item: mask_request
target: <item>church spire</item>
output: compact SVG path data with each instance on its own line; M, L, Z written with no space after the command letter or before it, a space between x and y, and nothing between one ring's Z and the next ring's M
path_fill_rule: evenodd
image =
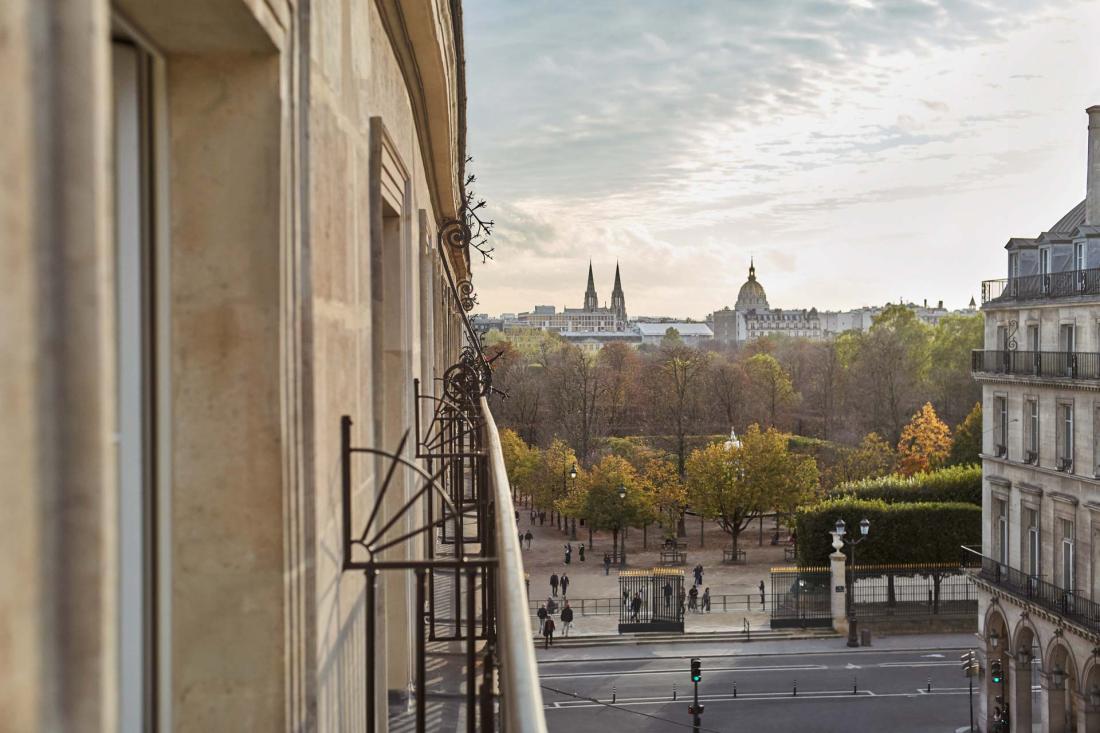
M749 280L755 280L755 270L753 258L750 255L750 263L749 274L748 276Z
M618 327L620 330L625 329L627 319L627 315L625 305L625 297L622 289L618 261L616 265L614 284L611 300L611 310L616 316L619 322Z
M593 311L598 309L598 299L594 284L592 265L591 260L589 266L587 287L584 302L584 309Z

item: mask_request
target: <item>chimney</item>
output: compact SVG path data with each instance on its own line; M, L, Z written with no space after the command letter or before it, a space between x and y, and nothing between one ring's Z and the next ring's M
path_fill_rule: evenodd
M923 307L926 308L927 308L927 299L925 298L923 302Z
M1089 118L1088 137L1086 200L1085 225L1100 225L1100 105L1095 105L1085 110Z
M939 299L937 307L938 310L943 310L944 308L943 301Z

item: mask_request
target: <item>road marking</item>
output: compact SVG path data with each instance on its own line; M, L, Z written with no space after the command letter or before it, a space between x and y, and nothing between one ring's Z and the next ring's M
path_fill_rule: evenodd
M887 662L876 665L882 668L897 668L953 666L957 663L952 661L938 662Z
M928 654L922 655L922 657L927 658L945 658L945 655L936 653L932 653L934 654Z
M560 674L546 674L540 675L540 679L569 679L599 677L656 674L681 674L689 671L684 666L671 669L649 670L651 669L594 672L590 673ZM706 672L724 672L729 671L738 672L779 671L820 671L829 669L824 665L783 665L785 666L725 667L707 667Z
M845 668L846 669L850 670L857 669L862 669L862 666L853 664L852 663L848 663Z
M931 693L921 691L917 693L874 693L864 689L854 696L850 690L805 692L795 697L786 692L768 693L745 693L736 698L731 695L707 696L700 695L700 702L751 702L785 700L791 702L799 702L809 700L834 700L860 698L865 699L875 699L899 697L913 699L923 697L931 697L949 695L965 695L966 691L945 691L935 690ZM608 700L597 702L590 702L585 699L575 701L563 701L544 705L544 710L561 710L585 708L605 707L613 704ZM680 704L667 696L657 698L620 698L612 705L617 706L636 706Z

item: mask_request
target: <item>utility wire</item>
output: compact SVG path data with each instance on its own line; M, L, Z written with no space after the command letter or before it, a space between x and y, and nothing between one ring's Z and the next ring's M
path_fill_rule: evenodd
M694 725L679 722L669 719L635 710L615 704L606 702L593 698L571 693L544 685L540 685L541 689L553 692L573 698L599 704L612 709L637 715L648 718L679 727L694 730ZM721 733L721 731L700 726L699 730L709 733Z

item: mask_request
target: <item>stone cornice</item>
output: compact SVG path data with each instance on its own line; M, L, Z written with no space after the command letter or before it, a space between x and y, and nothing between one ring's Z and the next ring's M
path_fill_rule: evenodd
M1059 378L1055 377L1039 377L1020 375L1007 375L978 372L972 372L973 379L979 383L992 384L1015 385L1028 385L1063 388L1086 392L1100 392L1100 380Z
M1044 492L1041 487L1027 482L1020 481L1015 484L1020 492L1041 497Z
M1071 495L1060 492L1051 491L1047 493L1047 496L1055 501L1071 504L1075 506L1079 504L1079 499Z
M983 474L987 473L986 463L1030 471L1039 475L1067 478L1075 480L1091 486L1100 488L1100 477L1058 471L1054 469L1016 461L983 453L979 456L983 462Z
M1002 487L1006 488L1010 488L1012 484L1011 481L1001 476L995 476L991 475L986 477L987 481L991 484Z

